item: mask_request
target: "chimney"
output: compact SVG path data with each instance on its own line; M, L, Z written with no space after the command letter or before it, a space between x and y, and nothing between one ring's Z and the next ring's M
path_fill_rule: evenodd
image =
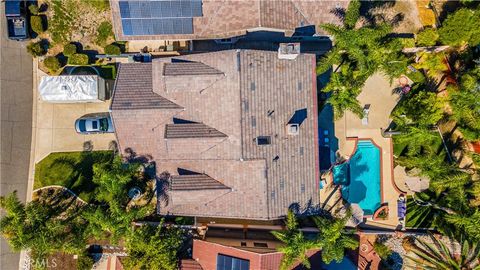
M287 134L290 135L294 136L299 134L300 127L299 124L295 123L290 123L286 125L287 129Z
M280 43L278 51L278 58L281 59L294 60L300 53L300 43Z

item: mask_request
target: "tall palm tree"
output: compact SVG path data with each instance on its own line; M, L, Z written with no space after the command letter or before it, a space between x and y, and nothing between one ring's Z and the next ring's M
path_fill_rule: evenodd
M361 88L363 85L363 83L353 78L353 74L350 73L350 71L345 71L346 74L340 73L333 73L331 76L330 81L322 91L327 93L331 93L331 95L328 99L327 102L332 105L334 111L334 115L335 119L341 118L347 110L352 112L359 117L363 117L363 110L357 98L358 94L361 92Z
M303 233L299 230L297 221L293 212L289 211L287 215L286 224L286 230L282 231L274 231L270 232L278 239L285 244L277 249L281 252L285 255L283 255L280 268L284 270L288 269L298 261L300 261L306 268L310 269L311 266L308 257L307 252L312 249L320 248L319 244L312 240L306 238Z
M318 75L325 72L334 64L351 63L355 70L361 73L366 78L378 70L379 70L390 76L397 76L405 70L407 60L401 53L401 45L399 41L390 37L392 27L386 24L369 25L360 27L356 27L360 16L360 1L355 0L350 2L343 18L344 25L340 26L333 24L322 24L321 27L333 37L335 45L319 63L317 70Z
M480 242L480 210L476 209L470 214L464 213L447 215L445 218L447 222L456 228L461 230L471 239L477 243Z
M355 239L353 230L346 230L345 225L351 214L347 214L344 218L331 218L315 216L313 219L319 231L317 239L317 244L322 247L322 261L328 264L334 260L338 262L342 261L345 255L345 249L357 249L359 242Z
M444 242L440 241L431 235L431 237L433 244L428 243L425 241L418 238L411 251L419 257L406 256L424 269L429 270L480 270L480 245L476 242L470 242L463 238L459 241L461 246L460 254L455 254Z

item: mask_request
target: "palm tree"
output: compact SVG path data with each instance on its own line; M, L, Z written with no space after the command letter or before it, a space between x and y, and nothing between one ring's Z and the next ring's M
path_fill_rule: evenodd
M428 243L418 238L411 251L419 257L406 256L424 269L446 270L476 270L480 269L479 261L480 259L480 247L477 242L470 242L463 238L460 241L461 249L460 254L456 254L443 242L430 235L433 242L433 244Z
M277 249L281 252L285 255L283 255L280 268L283 270L288 269L295 263L299 260L306 268L310 269L310 261L309 263L307 252L312 249L321 247L315 241L308 239L303 235L302 231L299 230L297 221L293 212L289 211L287 215L286 224L286 231L274 231L270 232L278 239L285 244Z
M346 230L345 225L351 214L347 214L344 218L330 218L317 216L313 219L319 231L317 239L317 244L322 247L322 261L328 264L334 260L338 262L342 261L344 257L346 249L357 249L359 242L354 238L354 234L352 230Z
M397 76L405 70L407 61L405 57L401 54L401 45L399 41L390 37L392 27L384 23L370 26L356 27L358 21L360 17L360 0L351 1L343 19L344 26L340 26L332 24L322 24L321 27L333 37L335 45L319 63L317 70L317 74L321 74L327 71L334 64L350 63L355 70L362 74L365 79L378 70L380 70L390 76Z
M476 209L470 214L464 213L447 215L445 218L448 223L453 226L458 230L462 230L464 234L477 243L480 242L480 230L478 229L480 226L480 209Z
M347 109L352 112L359 117L363 117L363 110L357 98L358 95L361 91L362 83L354 79L349 70L344 72L348 74L337 73L333 73L331 76L330 81L327 85L322 91L327 93L331 93L331 95L328 99L327 102L332 105L334 111L334 115L335 119L341 118L344 114Z
M126 241L126 245L129 256L125 260L125 265L127 269L147 269L170 270L178 269L178 254L182 246L184 237L183 233L180 229L173 227L165 227L162 220L158 226L154 227L149 225L145 225L132 231L127 237Z
M116 157L111 164L100 164L94 165L94 170L93 182L97 184L96 193L96 199L101 205L89 206L82 214L89 224L88 229L90 233L96 237L101 238L109 236L112 242L116 242L130 231L132 222L151 213L153 207L149 205L142 207L128 207L129 198L127 192L129 187L138 175L139 164L123 163L119 157Z

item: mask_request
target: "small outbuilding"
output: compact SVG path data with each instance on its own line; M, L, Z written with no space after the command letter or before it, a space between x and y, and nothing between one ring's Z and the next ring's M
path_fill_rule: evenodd
M61 76L43 76L39 84L38 89L41 99L46 102L65 103L98 102L106 101L106 84L104 79L97 75L63 75Z

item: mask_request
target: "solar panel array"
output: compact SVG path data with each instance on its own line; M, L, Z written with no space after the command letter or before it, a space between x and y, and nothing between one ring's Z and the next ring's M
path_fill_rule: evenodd
M119 5L123 31L124 35L154 35L177 34L193 34L193 17L197 17L202 16L202 0L164 0L136 1L120 1Z

